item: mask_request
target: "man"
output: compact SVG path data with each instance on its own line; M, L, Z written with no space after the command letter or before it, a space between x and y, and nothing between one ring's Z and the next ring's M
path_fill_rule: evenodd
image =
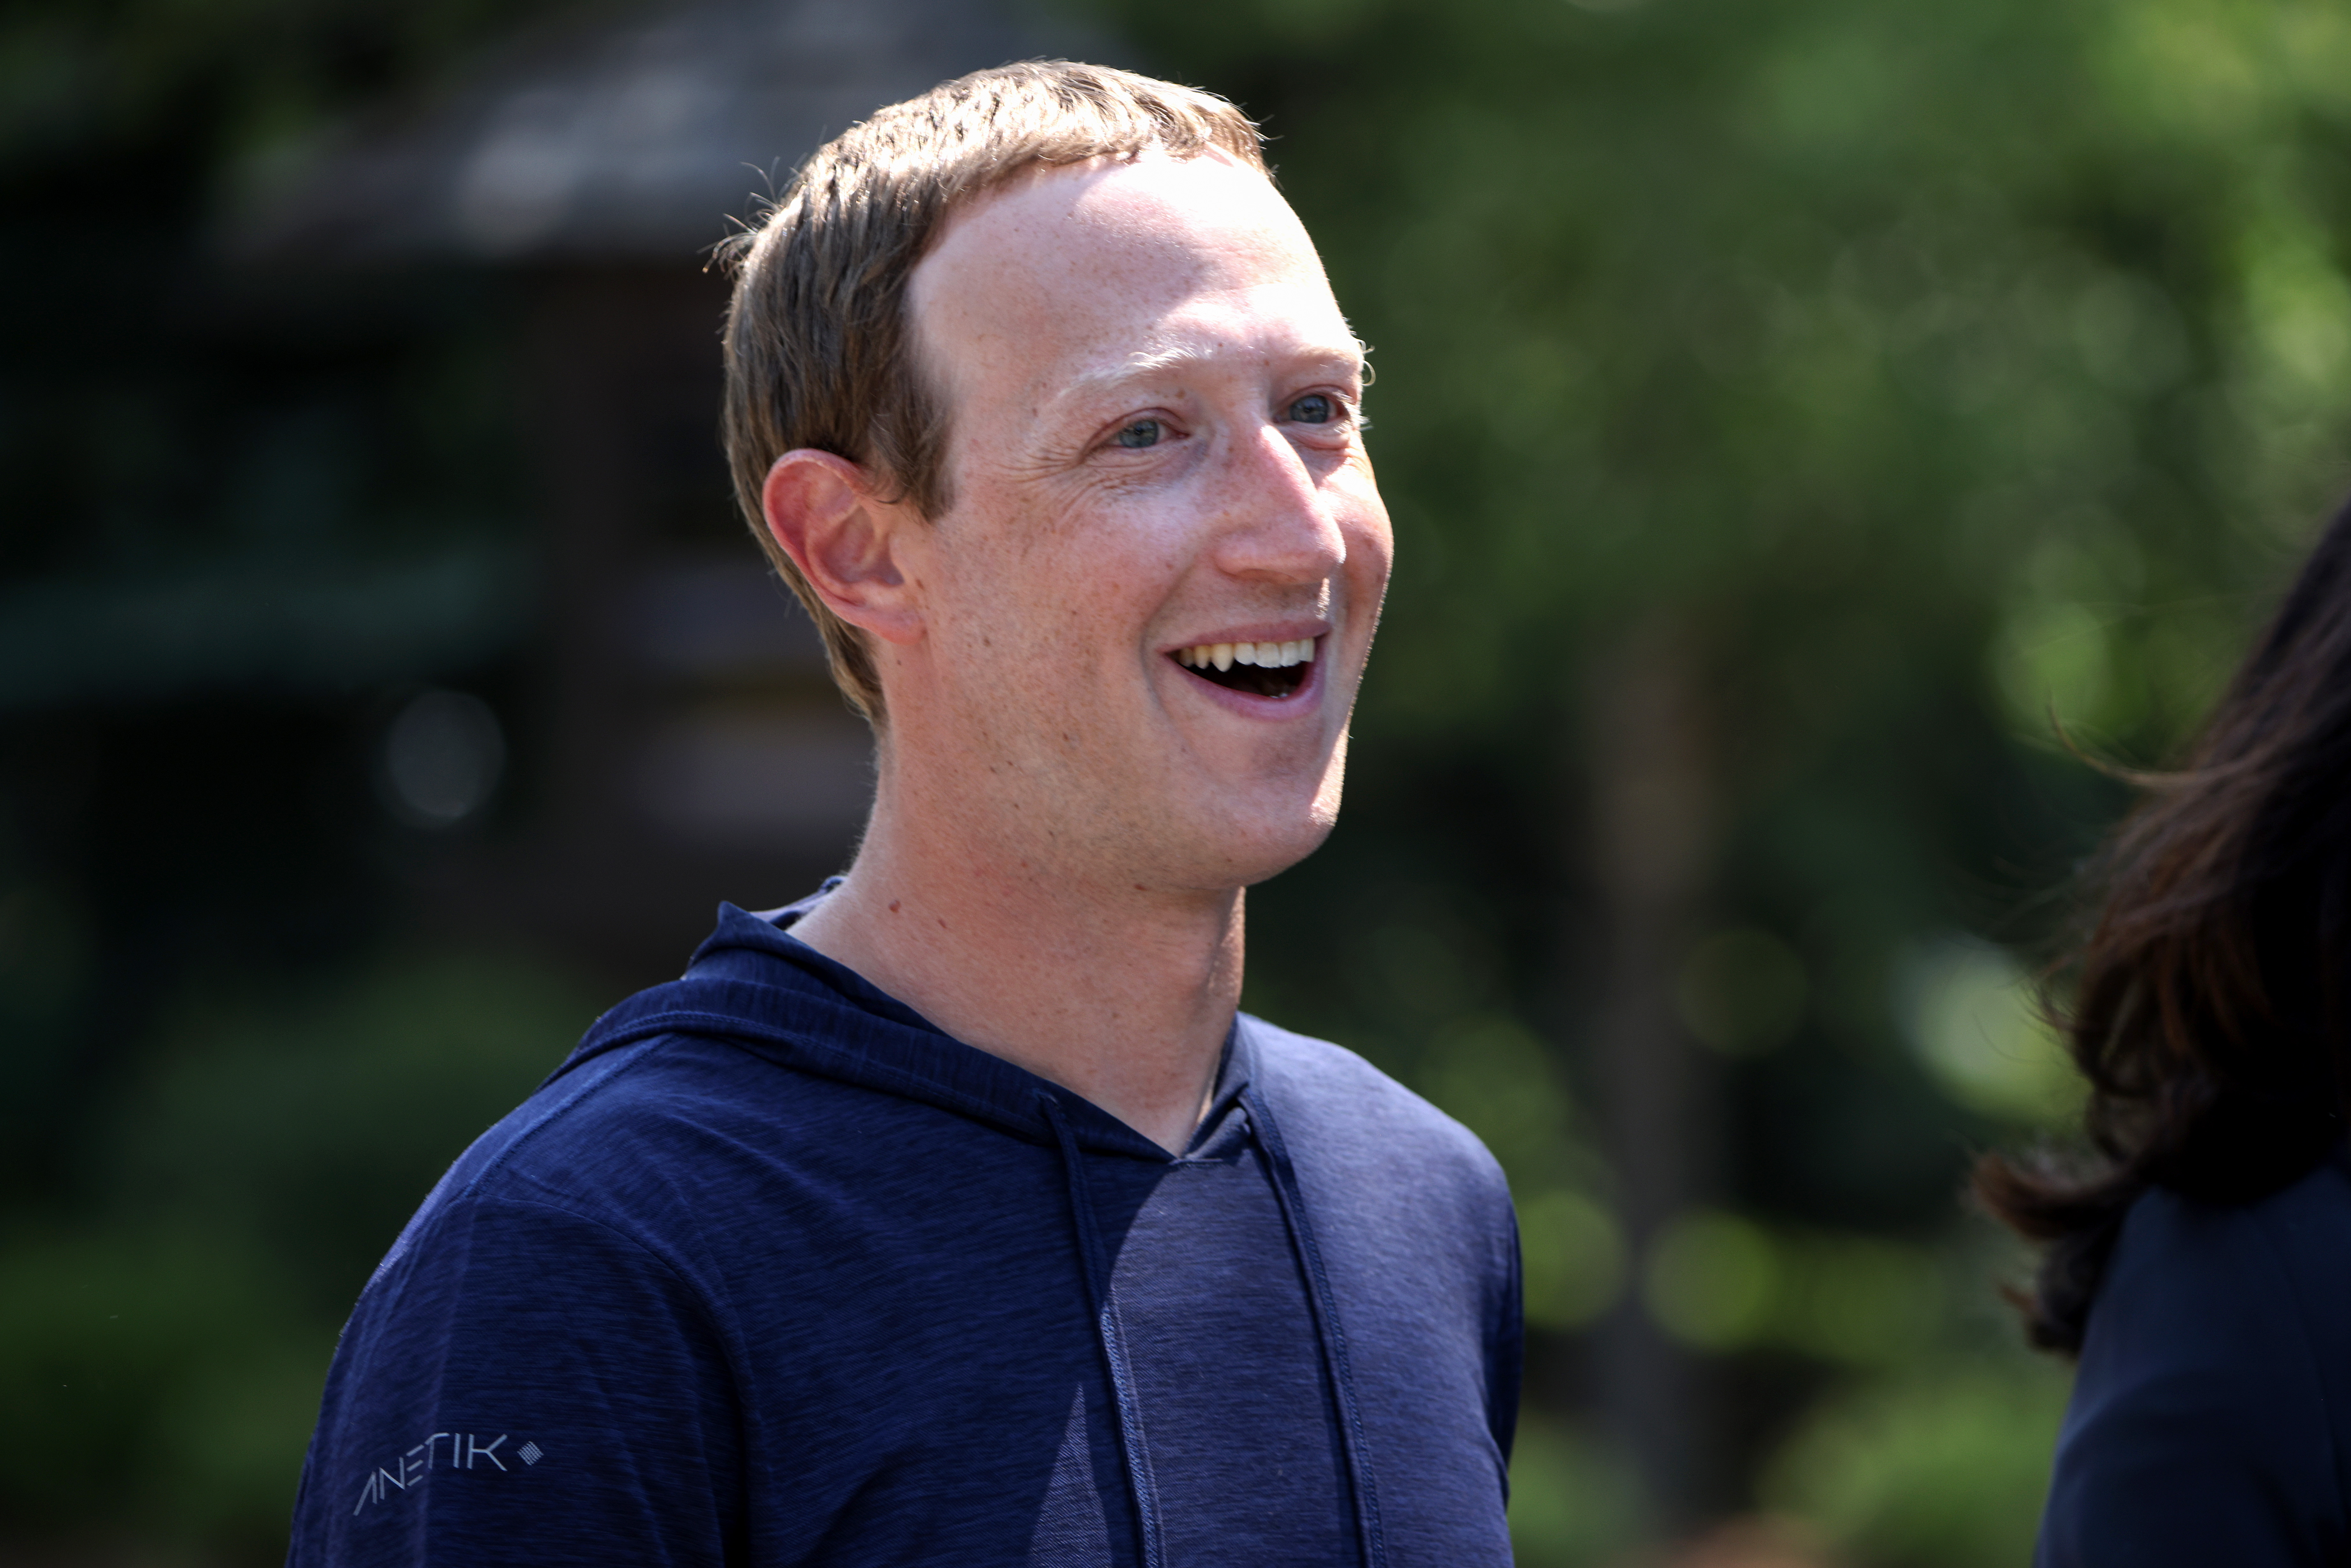
M879 738L877 800L853 868L815 897L762 918L728 907L684 977L614 1009L549 1082L458 1161L393 1248L343 1334L298 1504L294 1563L1499 1563L1520 1337L1515 1231L1499 1172L1471 1135L1345 1051L1238 1015L1244 890L1311 852L1334 820L1349 714L1388 572L1391 535L1361 439L1362 358L1302 229L1268 181L1253 128L1222 99L1093 67L1028 63L969 77L885 111L820 152L742 251L728 332L730 450L742 496Z

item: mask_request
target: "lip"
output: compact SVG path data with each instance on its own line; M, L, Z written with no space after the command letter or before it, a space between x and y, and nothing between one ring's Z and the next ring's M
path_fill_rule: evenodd
M1184 648L1229 643L1284 642L1324 639L1335 630L1328 622L1301 620L1293 622L1252 623L1189 637L1158 650L1162 655L1171 656Z
M1164 650L1160 655L1186 686L1232 713L1262 722L1295 719L1318 712L1329 662L1326 653L1334 629L1322 622L1256 623L1241 629L1193 638ZM1261 696L1220 685L1174 662L1174 654L1182 648L1225 642L1279 642L1310 639L1317 640L1316 655L1299 687L1286 697Z

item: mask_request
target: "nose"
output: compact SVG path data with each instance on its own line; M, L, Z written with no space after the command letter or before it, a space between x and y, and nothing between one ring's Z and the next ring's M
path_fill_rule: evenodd
M1335 576L1347 559L1346 539L1334 511L1339 498L1320 483L1317 470L1278 426L1267 422L1237 434L1227 456L1217 510L1219 525L1213 558L1219 570L1236 579L1281 585L1316 583Z

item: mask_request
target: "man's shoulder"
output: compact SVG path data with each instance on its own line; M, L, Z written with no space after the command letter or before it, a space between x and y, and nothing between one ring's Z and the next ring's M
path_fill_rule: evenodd
M1465 1197L1508 1200L1507 1183L1497 1162L1469 1129L1358 1054L1341 1045L1286 1030L1257 1017L1243 1015L1255 1053L1255 1077L1265 1090L1288 1140L1314 1160L1409 1175L1416 1183L1451 1184Z
M822 1135L829 1119L817 1104L830 1086L720 1041L689 1034L664 1034L636 1040L567 1067L485 1133L448 1169L386 1261L398 1258L416 1234L452 1211L518 1205L563 1210L641 1242L696 1225L707 1200L728 1188L771 1181L796 1140Z
M473 1167L465 1185L469 1192L495 1191L519 1176L559 1180L563 1170L629 1166L654 1145L690 1138L694 1129L740 1098L726 1047L688 1035L672 1034L641 1040L566 1067L485 1134L469 1155Z

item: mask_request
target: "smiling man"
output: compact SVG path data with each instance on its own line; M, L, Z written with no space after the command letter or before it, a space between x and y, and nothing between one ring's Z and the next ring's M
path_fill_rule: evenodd
M393 1248L342 1337L297 1510L295 1563L1499 1564L1520 1345L1516 1236L1500 1174L1471 1135L1346 1051L1239 1014L1244 892L1317 848L1336 817L1349 717L1389 569L1391 536L1362 439L1363 359L1303 230L1267 178L1254 129L1222 99L1120 72L1049 62L981 72L883 111L819 152L737 256L726 424L739 493L878 738L877 799L854 864L813 898L762 916L728 908L684 978L615 1008L547 1085L458 1161Z

